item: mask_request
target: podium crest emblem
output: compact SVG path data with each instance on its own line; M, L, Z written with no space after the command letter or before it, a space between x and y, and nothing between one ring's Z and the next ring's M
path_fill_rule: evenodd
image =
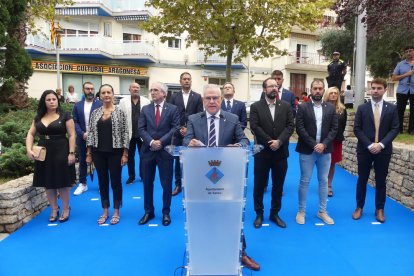
M206 175L207 178L214 184L215 184L220 181L221 177L222 179L224 175L217 167L221 165L221 161L219 160L212 160L208 161L208 162L211 167L212 167Z

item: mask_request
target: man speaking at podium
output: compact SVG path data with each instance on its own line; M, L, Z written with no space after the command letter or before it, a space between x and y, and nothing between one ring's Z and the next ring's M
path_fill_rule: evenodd
M210 147L225 146L245 146L249 145L249 141L243 131L237 115L221 110L221 106L222 100L220 88L216 85L212 84L204 85L203 94L203 104L206 111L189 116L187 124L187 132L183 141L183 146L206 146ZM242 264L246 267L253 270L260 270L260 265L258 264L245 253L246 243L243 235Z

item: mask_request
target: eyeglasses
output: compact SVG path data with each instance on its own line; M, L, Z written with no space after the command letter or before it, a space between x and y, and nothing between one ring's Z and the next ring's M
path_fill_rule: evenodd
M206 99L204 100L211 101L211 100L216 101L220 99L220 97L218 96L208 96L203 98Z
M268 85L270 86L266 86L266 88L278 88L278 85Z
M156 93L161 91L161 90L154 88L156 89L150 89L150 93Z
M86 90L90 91L94 90L94 88L90 88L86 87L83 89Z

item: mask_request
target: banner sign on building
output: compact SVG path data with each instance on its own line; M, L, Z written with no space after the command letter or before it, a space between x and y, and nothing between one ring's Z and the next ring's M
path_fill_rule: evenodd
M139 67L118 66L114 65L102 65L84 64L64 63L60 62L60 72L78 73L99 74L126 75L137 76L147 76L147 68ZM36 61L32 61L32 69L39 71L57 71L57 62Z

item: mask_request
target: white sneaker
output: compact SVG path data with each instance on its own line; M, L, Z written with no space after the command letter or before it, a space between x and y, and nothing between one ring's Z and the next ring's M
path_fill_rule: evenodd
M75 195L79 195L87 191L88 189L87 185L85 184L80 183L76 189L75 190L73 194Z
M305 224L305 212L299 211L296 216L296 222L301 225Z
M322 220L325 224L332 225L334 224L334 220L325 212L324 213L318 212L317 216Z

